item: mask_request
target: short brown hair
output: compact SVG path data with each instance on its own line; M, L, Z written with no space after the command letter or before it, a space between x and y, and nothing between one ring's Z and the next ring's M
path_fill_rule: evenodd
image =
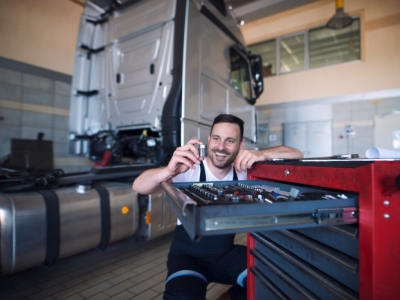
M244 140L243 139L244 125L244 121L238 117L230 114L221 114L216 117L215 118L212 125L210 133L210 135L212 131L215 124L222 123L229 123L236 124L239 126L240 130L240 141Z

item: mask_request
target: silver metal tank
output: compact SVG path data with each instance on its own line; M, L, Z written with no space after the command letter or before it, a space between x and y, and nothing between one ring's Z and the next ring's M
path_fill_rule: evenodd
M104 244L112 243L133 236L138 229L139 225L139 214L138 195L132 189L130 184L114 182L96 183L95 187L79 185L75 187L62 188L52 190L54 197L52 201L58 201L58 210L50 210L41 191L35 192L16 193L8 194L0 193L0 275L7 275L46 263L46 255L49 251L56 254L55 259L63 258L89 250ZM51 213L59 212L55 219L57 224L48 224L48 209ZM59 226L59 236L47 237L48 233L54 225ZM53 241L59 241L59 245L54 245Z
M0 194L0 247L1 263L0 274L4 275L14 273L35 266L39 265L44 262L46 254L46 208L44 198L39 194L32 191L27 193Z

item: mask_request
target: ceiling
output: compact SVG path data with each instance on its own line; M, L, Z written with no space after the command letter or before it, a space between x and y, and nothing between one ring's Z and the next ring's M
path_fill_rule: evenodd
M321 0L225 0L225 2L228 7L231 6L233 14L238 18L238 21L242 20L246 23L248 23L264 17L270 16L278 13L298 7L306 4ZM91 0L101 6L106 6L109 4L110 0ZM86 0L69 0L83 6ZM134 2L138 0L123 0L129 2Z
M307 4L312 2L321 1L319 0L225 0L226 5L232 7L233 14L239 19L237 20L242 20L246 23L248 23L264 17L270 16L288 10Z

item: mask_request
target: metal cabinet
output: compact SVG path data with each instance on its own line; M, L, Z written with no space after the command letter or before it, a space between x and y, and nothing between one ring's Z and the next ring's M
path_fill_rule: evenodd
M312 122L284 123L284 143L285 145L299 149L304 153L305 157L323 157L332 155L332 121L316 121Z
M249 179L277 181L295 185L303 185L320 189L338 190L358 194L358 224L298 229L289 228L273 231L262 230L248 234L248 299L296 299L300 298L317 299L397 299L400 292L400 262L398 255L400 248L400 234L398 230L400 223L400 161L349 160L345 161L334 160L322 162L303 161L293 162L272 162L260 163L249 172Z

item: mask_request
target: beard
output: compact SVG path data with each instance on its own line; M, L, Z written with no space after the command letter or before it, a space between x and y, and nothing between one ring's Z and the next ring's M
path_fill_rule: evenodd
M236 158L238 154L240 149L232 153L229 152L225 150L212 149L212 155L209 155L209 157L212 163L215 167L220 169L224 169L228 167L231 167L232 164ZM217 154L215 153L217 152L223 154L225 154L227 159L223 161L220 161L216 159Z

